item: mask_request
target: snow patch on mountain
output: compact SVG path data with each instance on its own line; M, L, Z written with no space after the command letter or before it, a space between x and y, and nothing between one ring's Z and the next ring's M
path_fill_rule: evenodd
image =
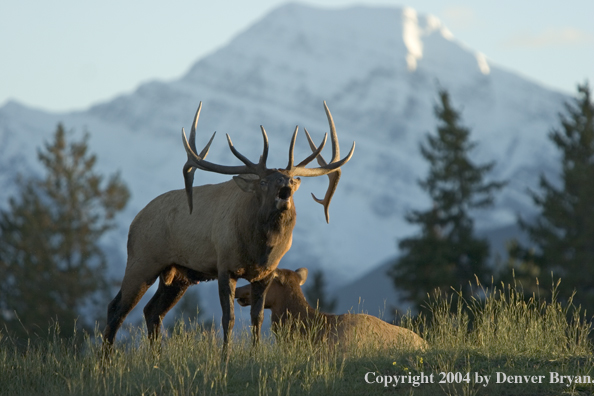
M490 68L487 59L485 55L477 52L475 56L476 56L477 63L479 68L482 73L486 75L490 73Z
M403 40L408 51L406 55L406 60L409 72L417 69L417 60L422 58L423 54L423 43L421 39L421 31L418 24L417 12L413 8L406 7L403 11Z

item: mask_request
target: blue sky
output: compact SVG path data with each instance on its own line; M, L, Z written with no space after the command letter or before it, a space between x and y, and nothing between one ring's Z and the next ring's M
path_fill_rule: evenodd
M20 0L0 2L0 106L12 99L27 105L50 111L65 111L85 108L92 104L108 100L120 94L132 91L143 82L156 79L165 81L177 78L184 74L194 62L220 47L271 10L286 2L278 0L161 1L147 0L104 0L100 2ZM378 1L311 0L305 3L325 7L343 7L355 4L409 6L420 12L435 15L447 26L457 40L474 50L484 53L490 61L554 89L574 94L576 85L588 79L594 87L594 0L501 0L497 1L465 0L447 2L434 0Z

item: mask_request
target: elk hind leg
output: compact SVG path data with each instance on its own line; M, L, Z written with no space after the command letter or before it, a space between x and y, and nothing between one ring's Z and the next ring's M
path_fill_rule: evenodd
M104 343L110 346L113 344L115 337L125 318L132 309L136 306L138 302L155 280L153 279L147 282L143 281L137 281L134 279L130 279L125 276L120 291L112 301L108 304L107 323L103 333Z
M148 332L149 339L153 342L158 339L163 319L167 313L179 300L184 294L191 283L186 277L172 266L163 272L160 276L158 290L149 302L144 309L144 314Z

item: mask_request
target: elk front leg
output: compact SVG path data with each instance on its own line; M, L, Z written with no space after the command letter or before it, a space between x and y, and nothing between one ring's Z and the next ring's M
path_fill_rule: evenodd
M270 285L274 275L272 274L261 280L251 283L251 307L250 312L252 327L253 344L254 346L258 344L260 340L261 327L264 316L264 309L266 293Z
M234 298L237 279L231 277L229 273L225 271L225 272L219 274L218 280L219 290L219 294L222 310L222 324L224 339L224 343L225 349L228 344L230 339L232 330L234 326Z

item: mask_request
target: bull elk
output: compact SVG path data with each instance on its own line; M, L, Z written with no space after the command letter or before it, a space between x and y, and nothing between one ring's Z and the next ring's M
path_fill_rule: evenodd
M324 101L324 106L330 128L333 155L330 163L326 163L320 154L328 134L317 148L306 131L312 153L298 165L294 165L294 148L298 127L294 131L290 145L288 166L283 169L266 168L269 145L266 131L261 127L264 144L263 153L256 165L235 149L228 134L227 139L231 152L245 165L241 166L225 166L205 161L215 133L199 155L196 150L195 136L202 103L198 107L188 141L182 127L182 139L187 155L187 161L183 168L185 190L170 191L156 198L137 214L130 226L127 245L127 264L120 291L108 306L107 323L103 334L106 345L112 345L117 332L125 318L156 279L160 278L157 292L143 309L149 336L153 340L158 337L163 318L184 294L188 287L201 281L218 280L224 342L226 346L234 324L234 297L237 278L244 278L251 283L253 294L251 312L254 344L258 342L264 313L264 297L278 263L291 246L296 214L293 197L300 184L299 176L308 177L329 175L330 181L324 200L313 198L323 205L328 222L328 208L340 176L340 167L349 161L354 151L354 144L346 157L340 159L338 139L331 114ZM218 184L192 187L195 169L235 176L231 180ZM304 167L316 157L320 166L316 168Z
M351 314L333 315L320 312L312 307L307 301L301 289L307 278L308 270L304 268L300 268L295 271L284 269L275 269L274 278L265 297L265 308L271 309L271 321L274 329L279 330L279 327L289 323L318 342L328 342L332 345L340 345L345 348L351 345L373 345L377 347L385 347L404 346L416 349L422 349L426 348L426 342L415 333L405 328L387 323L376 317L365 314ZM252 294L253 288L249 284L236 289L236 296L238 303L242 306L249 306L253 298Z

